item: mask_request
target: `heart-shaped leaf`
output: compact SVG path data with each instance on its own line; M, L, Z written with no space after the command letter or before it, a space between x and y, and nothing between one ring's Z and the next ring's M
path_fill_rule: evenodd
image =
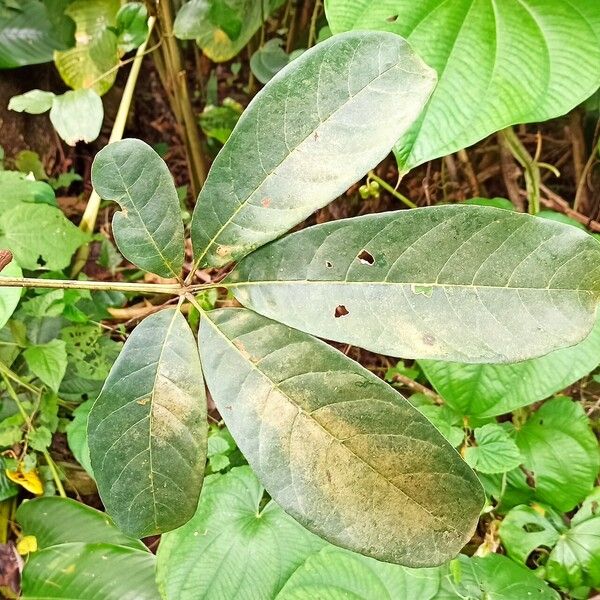
M412 128L399 138L395 151L401 170L408 171L414 166L473 144L491 133L516 123L541 121L564 114L590 96L600 84L600 14L596 0L524 0L505 2L489 0L431 0L424 2L404 0L325 0L327 18L334 33L355 29L392 31L406 38L418 54L439 73L439 83L426 109Z
M261 249L244 259L228 279L236 298L247 307L296 328L330 339L355 345L386 355L472 362L513 362L544 354L556 348L575 344L586 336L593 326L600 289L600 244L585 232L557 222L490 207L450 205L371 215L323 224L294 233Z
M129 337L88 417L88 439L92 468L103 503L121 529L131 535L142 537L173 529L183 524L194 514L201 487L206 459L206 442L207 432L205 392L195 339L185 319L177 309L165 309L145 319Z
M322 341L243 309L226 309L209 312L201 319L200 346L205 376L215 402L237 444L272 498L305 527L336 544L382 560L413 566L433 566L453 557L470 538L483 502L483 493L477 478L451 446L414 406L384 382Z
M400 37L388 33L368 32L352 32L326 40L304 53L281 71L259 92L245 111L227 142L215 161L197 203L192 224L192 238L196 260L202 265L222 265L240 258L259 246L279 236L343 192L387 155L396 139L413 123L429 97L435 82L435 75Z
M92 181L95 189L102 198L117 201L123 210L113 216L113 231L117 245L124 256L138 266L163 277L179 277L184 260L184 234L178 197L172 176L163 160L148 144L136 139L126 139L107 146L96 155L92 169Z

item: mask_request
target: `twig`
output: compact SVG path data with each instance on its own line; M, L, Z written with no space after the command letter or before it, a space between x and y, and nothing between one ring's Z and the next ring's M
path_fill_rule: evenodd
M377 182L380 186L391 194L403 203L410 208L417 208L417 205L396 190L384 180L376 175L374 171L370 171L368 175L369 178Z

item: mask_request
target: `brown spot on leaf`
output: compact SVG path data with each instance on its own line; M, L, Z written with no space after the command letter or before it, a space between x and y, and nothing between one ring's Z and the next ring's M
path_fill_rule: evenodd
M137 404L144 406L149 402L150 398L148 396L147 398L141 399L136 401Z
M227 256L231 254L231 247L229 246L219 245L216 250L216 254L221 257L223 257Z
M335 318L337 318L348 315L350 313L344 305L338 305L335 310L334 313Z
M359 254L357 257L359 261L363 264L369 265L373 265L375 261L375 260L372 254L366 250L363 249Z
M399 16L398 14L394 14L396 15L392 15L386 18L386 21L392 23L396 22Z
M332 268L333 266L333 265L330 261L326 261L325 264L327 268Z
M2 249L1 251L0 249L0 271L2 271L12 260L13 256L11 251Z

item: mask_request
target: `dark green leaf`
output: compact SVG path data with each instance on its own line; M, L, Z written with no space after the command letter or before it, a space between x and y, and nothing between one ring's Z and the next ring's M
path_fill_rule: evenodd
M545 354L556 348L575 344L588 334L594 323L600 289L600 244L587 233L566 225L492 207L450 205L362 216L319 225L294 233L261 249L244 259L226 280L240 303L290 326L327 338L391 356L430 358L468 362L513 362Z
M87 436L87 426L89 413L95 400L91 399L82 403L73 413L73 419L66 428L67 438L69 448L77 460L89 475L93 476L93 473L90 461L89 450Z
M483 500L482 489L473 473L441 435L409 402L377 377L323 342L243 309L226 309L209 312L201 319L200 346L205 375L214 400L238 446L273 499L310 530L336 544L387 561L416 566L436 565L454 556L472 535Z
M184 236L178 198L173 179L165 163L151 147L138 139L126 139L109 145L98 153L92 166L92 180L97 193L103 198L118 202L122 210L113 216L113 231L117 245L124 256L138 266L163 277L179 277L184 260Z
M108 511L123 531L140 538L179 527L194 514L201 488L206 459L206 439L207 433L205 392L195 339L184 317L175 309L165 309L145 319L131 334L107 379L101 394L90 412L88 420L88 441L92 468L102 500Z
M392 34L361 32L354 32L331 38L304 53L276 75L255 97L240 119L234 131L215 161L198 200L192 224L192 238L196 260L202 265L222 265L240 258L259 246L279 236L342 193L388 154L394 140L411 125L427 101L435 82L434 74L401 38Z
M148 34L148 27L147 23L148 17L147 10L143 3L139 2L128 2L119 9L116 18L116 26L118 34L118 43L121 51L128 52L140 46L145 40Z

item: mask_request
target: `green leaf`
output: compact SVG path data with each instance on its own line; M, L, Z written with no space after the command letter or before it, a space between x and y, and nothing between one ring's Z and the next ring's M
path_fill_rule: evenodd
M110 89L115 81L119 59L117 43L117 36L110 28L116 27L116 16L120 6L120 0L75 0L69 4L66 13L76 22L76 37L77 43L75 47L66 51L55 53L55 64L61 76L67 85L75 89L91 89L101 96Z
M302 50L289 54L282 48L283 42L280 38L274 38L269 40L254 53L250 60L250 67L257 80L263 84L265 84L273 78L275 74L287 65L292 60L301 54Z
M69 145L75 146L78 141L88 143L93 141L99 136L104 116L104 111L102 101L99 95L93 89L79 89L81 90L69 91L55 97L50 112L50 119L59 136Z
M120 50L126 53L140 46L145 40L148 34L148 24L147 26L148 15L146 7L141 2L128 2L119 9L116 18L116 27L118 34L118 42Z
M387 155L395 139L411 125L425 104L435 83L434 74L401 38L391 34L368 32L351 32L325 41L304 53L276 75L255 97L240 119L231 136L214 162L198 200L192 224L192 238L196 260L202 265L220 266L240 258L259 246L279 236L340 194Z
M136 600L160 600L154 577L155 557L149 553L118 545L99 543L95 544L75 543L68 543L50 547L30 555L22 575L22 593L20 597L24 600L76 599L121 600L132 598Z
M4 327L15 310L19 302L21 295L21 291L19 288L11 287L0 287L0 330ZM13 260L1 270L0 277L0 282L2 277L22 277L22 271L15 261Z
M500 415L544 399L568 387L593 370L600 362L600 320L597 321L590 335L577 345L561 349L541 357L513 364L499 365L458 363L437 361L421 360L419 364L432 384L448 405L462 414L483 417Z
M460 415L455 413L446 406L441 406L429 404L423 405L415 405L418 409L438 430L449 442L455 449L463 443L465 436L464 430L460 427L461 423ZM413 396L409 400L414 404Z
M551 550L559 539L561 531L543 514L531 507L523 505L519 505L510 510L500 525L499 534L508 555L515 560L524 564L535 549L542 547Z
M46 204L56 206L56 201L54 191L47 183L39 181L35 181L22 173L11 171L4 171L0 170L0 215L13 208L18 204L24 202Z
M24 535L32 535L36 537L38 548L43 549L53 546L74 542L87 543L104 543L124 546L143 551L148 551L143 543L136 539L123 534L106 514L83 504L72 499L48 496L27 501L19 506L16 517L22 528Z
M93 471L103 503L120 528L127 533L139 537L160 533L181 526L194 514L201 488L206 459L206 401L199 358L194 337L184 317L175 309L165 309L145 319L129 337L89 415L88 422L88 441Z
M472 1L468 0L415 2L411 0L327 0L325 4L329 23L334 33L355 29L392 31L406 38L418 54L439 73L439 82L427 107L413 127L399 138L395 151L401 170L407 171L419 164L469 146L492 133L513 124L542 121L564 114L590 96L600 86L600 21L596 0L561 1L553 0L524 0L517 2Z
M600 468L600 459L597 439L591 429L589 420L581 404L572 401L568 398L556 398L545 403L539 410L532 414L522 428L516 431L515 440L523 457L523 465L530 472L536 486L532 488L527 485L524 474L519 471L514 474L511 483L527 493L533 493L536 499L566 513L575 507L592 489Z
M67 365L67 360L66 345L64 341L56 339L42 345L31 346L22 353L31 372L54 391L58 391L61 382L65 374Z
M437 597L441 576L441 569L414 569L383 563L367 557L328 545L319 552L309 557L304 564L295 571L277 596L275 600L307 600L314 598L333 600L384 598L395 599L433 600Z
M304 526L333 543L387 561L416 566L433 566L453 557L470 538L484 499L478 479L436 429L404 398L384 382L325 343L244 309L226 309L209 312L201 319L200 348L206 380L214 400L238 446L272 498Z
M553 349L574 344L587 336L594 323L600 289L600 244L586 233L567 225L501 209L476 206L449 205L370 215L318 225L295 233L258 250L243 260L226 280L238 300L245 306L288 325L325 338L354 345L386 355L472 362L514 362L545 354Z
M16 6L4 9L0 17L0 69L11 68L52 61L54 50L63 50L73 45L74 41L73 34L74 29L72 21L61 14L57 15L57 19L53 19L53 14L44 3L38 0L19 0Z
M20 488L6 476L6 459L0 456L0 503L8 499L18 495ZM0 436L3 434L0 432Z
M54 93L37 89L34 89L24 94L12 97L9 102L8 109L18 112L25 112L31 114L41 114L47 112L52 106L53 101L55 97Z
M500 424L492 423L475 429L474 433L476 445L466 448L465 460L472 468L482 473L503 473L517 468L522 460L519 449L506 430Z
M86 471L89 474L93 477L93 471L91 465L89 452L87 431L88 417L95 400L91 399L84 402L73 411L73 419L66 428L67 438L69 448L76 459Z
M195 600L199 598L235 598L245 594L254 598L274 598L284 583L309 555L323 547L324 542L307 531L286 514L274 501L262 502L264 490L248 466L233 469L225 475L213 475L206 479L196 514L181 528L162 536L157 558L157 581L164 598L168 600Z
M284 0L210 0L191 0L182 6L175 19L174 28L175 36L181 39L194 39L208 57L215 62L222 62L227 61L237 55L250 40L272 11L282 5Z
M34 204L24 203L16 206L12 209L0 212L0 248L6 248L12 251L16 261L22 269L35 270L42 268L53 271L61 270L68 266L75 250L88 240L88 236L82 232L66 218L59 209L43 204Z
M152 148L140 140L126 139L109 145L97 154L92 167L92 181L95 189L102 198L117 201L123 210L113 216L113 231L117 245L124 256L139 267L164 277L179 277L184 260L184 237L178 197L172 177L165 163Z

